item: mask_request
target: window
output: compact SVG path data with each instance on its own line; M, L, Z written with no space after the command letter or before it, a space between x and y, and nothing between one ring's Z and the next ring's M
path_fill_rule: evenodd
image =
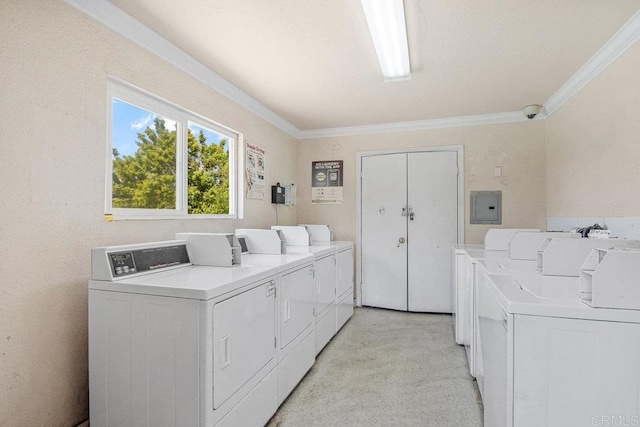
M116 219L155 217L239 217L240 209L238 201L237 150L240 134L201 116L122 83L110 81L108 87L109 109L109 127L106 194L106 212Z

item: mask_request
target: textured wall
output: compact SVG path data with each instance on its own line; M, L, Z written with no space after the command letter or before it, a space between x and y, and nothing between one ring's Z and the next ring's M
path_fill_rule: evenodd
M469 191L492 190L503 190L503 227L545 227L544 122L537 121L511 124L478 126L420 131L385 133L378 134L301 140L298 155L298 220L303 223L330 223L338 240L355 240L356 210L356 152L440 145L464 145L465 199L465 241L469 243L481 243L484 235L489 226L469 224ZM343 205L312 205L310 196L311 176L311 162L320 160L344 160L345 174L344 201ZM503 177L494 177L494 166L502 166Z
M545 120L547 140L546 154L547 174L547 215L551 217L589 217L628 216L637 217L640 210L640 117L640 43L635 44L620 58L605 70L549 118Z
M245 201L245 220L168 220L103 222L106 120L106 78L110 74L244 133L247 140L267 149L267 181L294 182L298 185L298 208L280 208L280 223L330 223L339 239L355 240L355 155L360 151L424 146L464 144L465 150L465 242L480 243L488 226L468 224L470 190L503 190L503 227L545 227L545 216L637 216L640 204L637 194L640 161L638 108L640 104L640 44L634 47L546 121L307 140L298 143L259 118L59 0L3 0L0 15L0 116L4 120L0 129L0 215L0 426L72 425L87 418L87 285L91 247L171 238L175 231L230 231L237 227L269 227L276 219L269 201ZM312 160L345 160L345 203L339 206L322 206L310 204L310 165ZM493 166L503 166L503 178L493 177Z
M110 74L244 133L247 140L267 149L267 181L293 182L295 178L296 141L254 115L61 1L2 1L0 17L0 118L0 178L0 278L0 426L71 426L88 417L87 346L87 281L90 275L90 247L168 239L177 231L231 231L237 227L264 227L275 223L274 210L268 201L246 201L244 221L190 220L104 221L104 182L106 130L106 77ZM297 215L295 208L281 208L280 223L294 223Z

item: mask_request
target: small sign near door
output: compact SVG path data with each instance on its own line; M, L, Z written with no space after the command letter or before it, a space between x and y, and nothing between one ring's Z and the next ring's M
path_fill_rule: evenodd
M343 160L337 160L335 161L316 161L312 162L312 203L317 204L343 204Z

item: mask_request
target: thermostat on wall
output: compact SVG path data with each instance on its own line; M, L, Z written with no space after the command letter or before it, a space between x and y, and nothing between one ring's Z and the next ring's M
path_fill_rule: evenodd
M471 191L470 224L502 224L502 219L501 209L502 207L502 196L501 191Z

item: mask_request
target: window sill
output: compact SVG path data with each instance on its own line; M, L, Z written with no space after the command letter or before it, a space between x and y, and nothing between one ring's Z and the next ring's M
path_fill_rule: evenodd
M160 220L212 220L210 219L219 220L231 220L242 219L235 215L199 215L195 214L191 215L169 214L165 215L150 215L138 214L134 215L120 214L105 214L104 217L106 222L124 221L137 221Z

